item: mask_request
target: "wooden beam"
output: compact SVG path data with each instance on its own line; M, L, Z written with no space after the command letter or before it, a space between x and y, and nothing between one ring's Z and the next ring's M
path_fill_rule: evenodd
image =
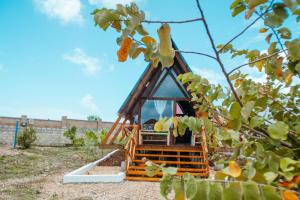
M182 59L181 58L178 52L176 52L175 55L176 59L177 57L178 62L183 69L185 73L190 72L186 66L186 65Z
M109 142L109 144L112 144L115 140L121 130L123 125L125 124L129 117L129 115L126 115L125 119L124 120L121 125L120 125L118 129L115 133L113 137Z
M103 141L100 143L105 144L106 144L107 141L114 130L118 124L121 119L121 118L123 114L121 113L120 113L117 119L113 125L110 129Z

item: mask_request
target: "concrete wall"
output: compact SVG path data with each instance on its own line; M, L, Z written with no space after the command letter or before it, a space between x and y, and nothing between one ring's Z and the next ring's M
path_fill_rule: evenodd
M15 130L16 121L19 121L20 127L19 133L24 129L21 125L29 124L36 129L37 135L37 139L35 143L36 145L47 146L63 146L70 143L69 139L65 138L63 134L67 129L73 126L77 127L77 132L78 136L83 135L86 130L91 130L97 132L104 128L108 129L112 126L113 122L105 122L101 120L95 121L79 120L73 119L69 119L64 115L61 120L53 120L33 119L29 119L25 114L19 118L5 117L0 117L0 144L7 144L11 145L13 141Z

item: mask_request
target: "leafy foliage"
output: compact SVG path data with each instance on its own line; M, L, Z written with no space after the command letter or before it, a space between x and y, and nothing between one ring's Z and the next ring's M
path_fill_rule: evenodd
M234 0L230 7L233 17L244 13L246 20L256 18L249 26L227 43L215 46L208 29L205 19L203 19L206 30L214 50L216 57L208 56L215 60L220 66L230 88L219 85L210 84L206 78L190 73L182 74L177 77L187 88L191 95L194 108L197 112L196 117L164 118L155 124L155 130L160 131L168 131L172 123L174 127L173 136L183 135L188 128L196 135L203 125L207 133L208 143L211 148L216 148L220 147L234 149L230 158L216 157L211 160L218 164L224 166L223 170L217 173L215 178L254 182L290 188L297 188L299 183L300 133L300 94L299 90L300 64L300 40L294 36L293 30L286 26L288 20L300 21L300 2L296 0L280 0L276 1L258 0ZM116 41L124 49L126 60L128 56L134 59L143 53L145 61L150 62L155 68L160 61L162 67L172 66L175 53L171 44L169 24L163 23L158 29L159 43L144 30L143 22L149 22L135 4L124 6L118 5L116 9L102 9L94 11L95 22L105 31L110 26L122 34ZM222 192L222 199L251 199L255 196L276 199L280 199L281 195L274 188L267 186L263 187L249 182L236 182L213 187ZM242 35L245 31L259 20L263 20L264 24L259 30L259 34L266 34L267 51L256 49L237 49L231 42ZM165 173L161 182L161 193L165 198L173 190L181 190L174 193L176 198L181 199L186 191L185 185L188 181L183 178L172 183L173 177ZM220 58L221 54L229 54L233 58L245 59L247 63L239 66L227 72ZM239 69L247 66L252 67L265 74L266 79L262 82L253 81L247 74L242 74ZM200 195L204 199L208 196L216 197L216 194L201 192L194 195ZM283 198L293 197L293 193L283 192ZM200 183L202 189L212 187L204 183ZM188 191L189 199L193 199L192 191ZM201 7L197 5L203 18ZM189 182L190 188L196 185ZM155 167L151 171L155 173Z
M28 127L30 128L26 128L18 135L17 140L18 145L22 147L20 148L26 149L31 147L31 146L37 138L36 134L36 130L34 128Z

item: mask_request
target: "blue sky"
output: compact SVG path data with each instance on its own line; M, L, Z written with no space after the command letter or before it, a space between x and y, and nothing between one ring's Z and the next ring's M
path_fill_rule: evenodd
M141 58L123 63L118 63L116 53L118 47L115 42L118 34L111 30L105 32L94 26L93 17L89 14L97 7L112 7L117 3L126 3L132 0L1 0L0 9L0 116L20 116L25 113L29 118L60 119L62 115L66 115L70 118L84 119L91 114L99 115L104 121L113 121L116 117L116 113L147 64ZM236 33L244 28L251 21L245 21L242 16L232 18L229 8L231 0L205 0L202 4L211 30L217 44L226 42ZM148 19L157 20L168 20L172 19L179 20L200 17L194 0L136 0L137 4L144 10ZM180 50L189 50L212 53L210 45L203 28L201 22L171 26L173 38ZM194 55L184 55L188 63L194 71L208 78L211 82L225 84L217 64L207 58ZM254 48L265 49L264 34L258 35L258 29L264 25L260 22L254 26L241 38L235 41L234 45L241 48ZM242 60L233 60L224 55L223 60L227 69L231 69L243 62ZM150 33L157 38L156 33L157 25L146 25ZM263 76L255 70L245 69L253 77L259 79ZM299 27L292 23L290 25L294 28L299 38Z

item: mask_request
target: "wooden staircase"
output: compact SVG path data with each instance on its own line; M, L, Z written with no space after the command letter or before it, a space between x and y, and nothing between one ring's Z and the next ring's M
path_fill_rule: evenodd
M208 177L208 165L207 154L203 150L202 146L176 146L178 145L170 146L157 146L143 145L135 147L135 156L129 164L128 168L126 172L126 179L134 181L159 181L163 174L159 172L156 176L152 177L147 176L145 169L143 158L150 160L154 163L158 164L162 164L164 163L166 167L172 166L177 168L177 173L176 175L180 176L187 172L191 173L193 176L202 177Z

